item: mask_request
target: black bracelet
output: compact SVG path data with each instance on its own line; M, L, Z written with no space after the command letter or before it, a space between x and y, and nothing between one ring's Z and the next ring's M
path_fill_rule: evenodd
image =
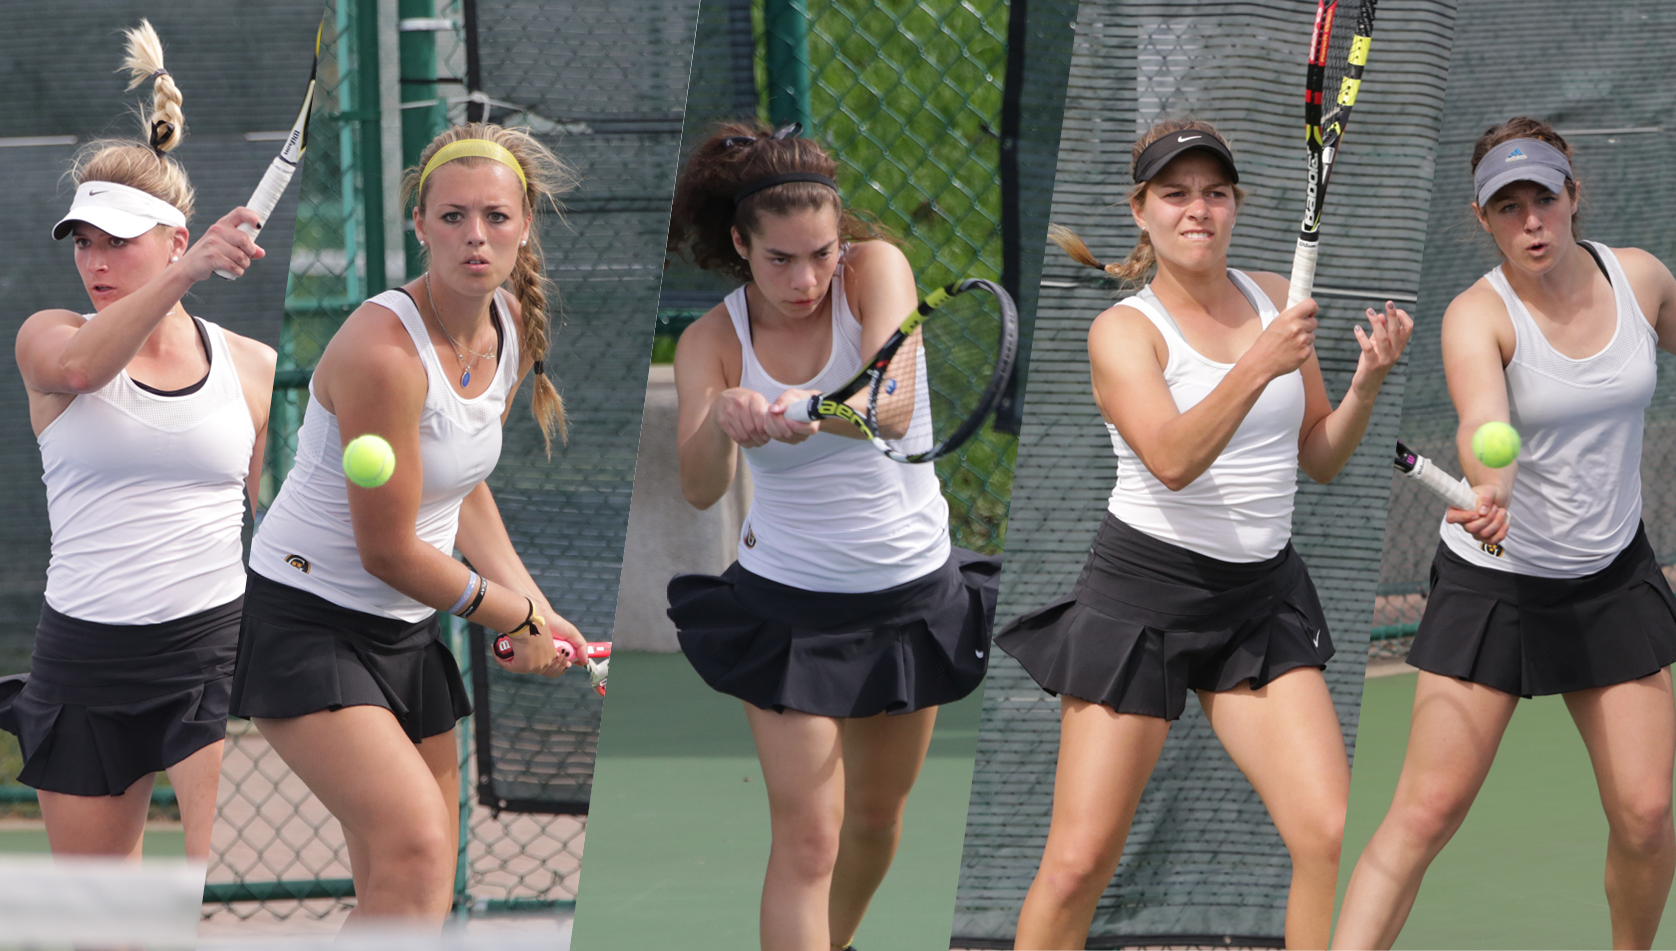
M479 584L474 598L463 611L459 612L458 617L465 618L471 616L478 608L481 604L487 592L488 579L479 574Z
M523 636L519 633L527 629L533 629L532 623L534 619L534 611L533 600L526 596L526 601L528 605L528 610L525 619L515 627L502 633L509 637Z

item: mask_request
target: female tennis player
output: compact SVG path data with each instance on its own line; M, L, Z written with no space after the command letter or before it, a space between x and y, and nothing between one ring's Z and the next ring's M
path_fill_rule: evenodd
M847 382L917 306L914 277L903 253L841 203L833 159L792 125L774 132L753 122L725 124L693 153L677 184L670 249L689 252L699 265L745 283L682 334L675 358L680 474L686 500L705 509L727 492L741 451L752 474L753 501L740 535L738 561L719 577L681 574L669 584L670 611L686 656L711 687L743 700L767 784L773 840L759 914L763 949L823 951L848 946L896 851L904 805L927 751L938 705L967 696L984 676L999 561L950 546L947 507L933 468L894 463L838 420L799 424L783 417L786 406Z
M185 132L180 90L163 67L161 43L149 22L127 32L127 67L135 85L153 81L153 105L142 141L96 141L80 152L70 172L78 186L70 211L53 229L54 238L74 237L75 261L94 313L52 308L32 315L17 333L16 354L43 463L53 542L30 673L0 682L0 727L18 735L24 760L20 780L37 788L51 848L57 854L138 855L156 771L167 771L179 804L189 857L208 858L244 579L241 534L247 493L254 508L276 357L273 349L187 314L181 296L219 267L239 273L264 252L236 226L257 220L247 209L235 209L190 245L193 190L184 169L168 155Z
M1445 374L1460 421L1457 438L1462 465L1482 503L1479 512L1448 509L1432 571L1431 593L1408 660L1420 669L1406 758L1389 812L1357 862L1342 909L1334 945L1355 948L1391 947L1408 915L1426 869L1460 826L1487 773L1520 697L1562 694L1589 751L1609 825L1605 882L1615 948L1651 947L1676 867L1671 803L1676 723L1668 665L1676 658L1676 605L1641 524L1640 462L1644 413L1656 385L1655 349L1676 350L1676 278L1649 252L1577 240L1578 187L1567 143L1542 120L1520 117L1488 129L1473 149L1475 213L1503 256L1501 264L1453 300L1443 319L1442 339ZM1518 462L1498 470L1482 465L1469 447L1479 425L1509 421L1524 437Z
M578 631L553 611L515 552L485 480L499 459L502 427L522 377L534 370L534 414L546 435L563 427L562 404L544 369L548 321L536 211L572 182L570 171L525 132L473 123L441 133L404 178L416 231L429 259L423 276L368 301L353 313L329 343L314 372L295 465L256 535L234 680L233 713L252 718L276 751L342 823L358 898L352 920L397 916L440 925L452 903L458 835L458 755L453 727L471 709L455 660L439 639L440 610L513 636L512 672L562 673L568 662L554 650L554 633L586 650ZM339 463L346 442L368 432L387 439L397 459L389 482L371 489L350 486ZM450 557L457 546L471 567Z
M1316 305L1310 300L1279 312L1289 281L1278 274L1233 271L1226 261L1242 193L1232 152L1209 123L1168 119L1155 125L1134 145L1130 207L1141 237L1126 262L1102 266L1073 233L1055 232L1073 258L1133 283L1156 267L1149 285L1096 318L1088 335L1093 389L1119 460L1106 517L1072 597L1014 621L996 638L1045 689L1062 697L1062 725L1052 821L1042 863L1021 911L1016 948L1082 948L1099 898L1116 869L1138 802L1170 728L1192 689L1229 753L1262 797L1293 860L1285 930L1287 947L1322 947L1328 938L1350 776L1340 725L1321 671L1334 650L1313 584L1290 539L1297 469L1324 483L1336 476L1362 438L1381 384L1407 343L1413 322L1389 302L1354 331L1362 353L1348 392L1336 410L1329 401L1314 350Z

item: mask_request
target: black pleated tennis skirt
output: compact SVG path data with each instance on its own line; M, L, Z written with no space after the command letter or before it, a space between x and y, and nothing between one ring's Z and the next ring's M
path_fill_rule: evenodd
M112 625L74 619L43 605L29 673L0 678L0 728L18 736L24 764L18 780L37 789L80 796L119 796L141 777L170 767L224 737L242 599L175 620L147 625Z
M436 614L415 623L356 611L252 572L249 576L232 689L232 713L239 717L281 719L350 706L373 705L390 710L412 741L445 733L473 709L454 657L442 643Z
M986 671L1001 560L954 547L946 564L925 576L888 589L864 593L814 592L774 582L733 564L720 576L685 574L674 577L668 585L669 617L675 622L682 650L699 675L713 688L764 709L793 710L828 717L866 717L881 713L902 714L959 700L977 688Z
M1409 655L1409 663L1423 670L1476 683L1524 697L1556 694L1611 685L1647 677L1676 661L1676 600L1661 571L1642 525L1632 542L1603 570L1581 578L1561 579L1526 576L1480 567L1461 558L1440 542L1431 571L1431 591Z
M1175 719L1182 715L1189 690L1227 691L1246 681L1257 690L1284 672L1299 667L1324 668L1334 651L1321 604L1305 565L1290 543L1274 557L1259 563L1224 562L1151 537L1107 513L1071 597L1016 619L997 635L996 644L1016 658L1045 691L1103 704L1119 712Z

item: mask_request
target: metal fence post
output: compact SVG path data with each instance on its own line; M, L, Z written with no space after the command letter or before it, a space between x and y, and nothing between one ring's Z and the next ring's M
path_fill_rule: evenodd
M808 17L805 0L765 0L764 15L769 119L775 125L793 122L801 123L807 130L813 127L810 106L810 64L808 46Z
M364 210L365 282L363 293L370 296L387 289L383 169L379 158L382 154L382 128L381 91L378 79L379 47L379 0L354 0L357 10L355 112L359 127L358 150L361 191Z
M436 31L454 29L452 20L437 17L434 0L399 0L400 85L402 140L402 160L404 167L416 164L425 147L447 125L447 112L438 83ZM416 237L404 213L402 220L407 278L411 279L420 273L419 263L423 260Z

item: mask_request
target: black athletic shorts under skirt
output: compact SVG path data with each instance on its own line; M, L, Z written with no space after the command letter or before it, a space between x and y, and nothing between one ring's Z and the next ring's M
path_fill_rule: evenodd
M902 714L959 700L974 691L986 672L1001 560L954 547L947 563L925 576L881 591L861 593L814 592L774 582L733 564L720 577L685 573L670 580L668 616L674 621L685 656L710 687L767 710L794 710L826 717L866 717L881 713Z
M136 780L174 765L224 737L242 599L237 600L171 621L141 625L113 625L74 619L43 604L29 673L0 678L0 728L18 736L24 763L18 780L37 789L79 796L121 796Z
M1016 658L1044 690L1108 706L1118 712L1176 719L1182 715L1189 690L1227 691L1246 681L1257 690L1287 671L1300 667L1324 668L1334 651L1321 604L1304 563L1290 543L1274 557L1258 563L1228 563L1149 536L1107 513L1072 596L1016 619L997 635L996 644Z
M249 577L233 682L232 713L239 717L281 719L357 705L372 705L391 710L412 742L447 732L473 709L454 657L441 642L437 615L411 622L355 611L252 572Z
M1676 600L1661 571L1642 525L1632 542L1603 570L1581 578L1561 579L1526 576L1477 566L1459 557L1440 541L1431 571L1431 591L1409 655L1409 663L1423 670L1476 683L1524 697L1558 694L1630 681L1652 675L1676 660Z

